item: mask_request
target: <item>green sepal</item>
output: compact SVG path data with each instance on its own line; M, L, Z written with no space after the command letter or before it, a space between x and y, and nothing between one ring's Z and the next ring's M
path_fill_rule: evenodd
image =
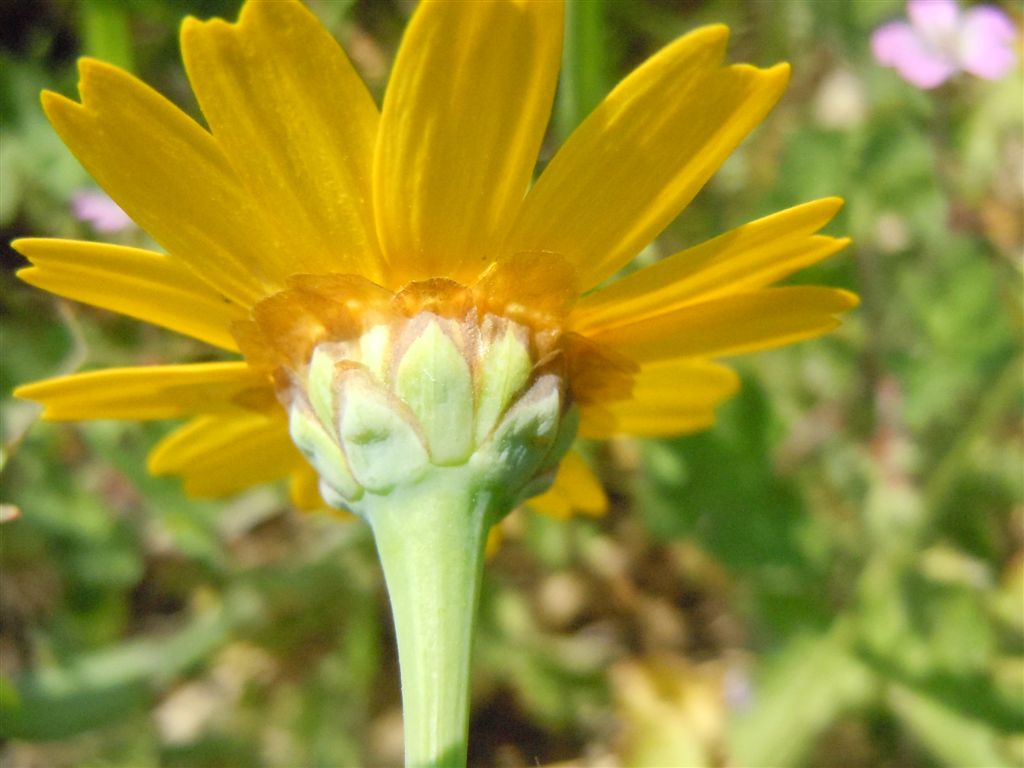
M357 501L363 494L363 489L350 472L347 460L333 437L328 434L322 424L304 403L292 406L289 419L289 433L295 445L316 470L322 480L321 489L325 483L342 499L348 502ZM330 503L336 500L324 499Z
M377 494L386 494L396 486L413 484L423 475L429 464L426 448L411 424L411 416L405 406L370 381L361 372L353 371L344 376L344 392L340 423L340 439L355 478L363 487Z
M428 319L424 328L418 329L414 339L402 356L395 374L395 392L414 414L425 436L432 462L439 466L449 466L464 463L473 451L473 386L472 375L466 359L436 319Z
M507 412L485 445L478 450L471 462L490 483L516 492L528 482L545 460L558 435L562 409L562 398L558 380L553 374L541 377Z
M477 409L475 429L475 440L477 445L482 445L514 397L526 385L533 367L528 344L512 325L507 325L502 333L485 347L479 365L479 382L477 392Z

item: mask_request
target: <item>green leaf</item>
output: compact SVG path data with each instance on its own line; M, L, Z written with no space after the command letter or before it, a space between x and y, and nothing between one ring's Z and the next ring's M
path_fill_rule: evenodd
M880 676L898 684L901 690L913 693L915 699L926 699L950 717L956 717L973 724L971 728L980 728L992 733L1002 732L1008 734L1024 732L1024 700L1011 701L998 691L990 675L981 672L949 671L938 671L922 674L916 674L873 652L861 649L857 655Z
M840 621L827 634L794 638L782 652L767 662L767 669L755 684L754 705L751 710L738 716L731 725L728 741L729 763L740 766L772 766L778 768L797 765L811 749L819 735L843 713L862 706L873 693L873 677L850 651L850 626Z
M890 691L888 699L893 710L904 724L937 759L951 768L958 768L962 766L983 766L987 768L1009 768L1012 763L1001 753L995 733L983 723L946 707L934 698L922 695L909 688L897 686Z
M84 52L88 55L116 65L128 71L133 69L133 47L127 7L123 0L80 0L81 26L84 43Z
M233 625L252 612L252 607L240 599L233 607L216 610L198 617L187 627L167 639L130 641L117 646L81 656L62 666L30 671L14 681L16 696L6 695L0 698L0 737L47 741L64 738L111 723L151 704L157 692L171 683L175 677L223 643Z

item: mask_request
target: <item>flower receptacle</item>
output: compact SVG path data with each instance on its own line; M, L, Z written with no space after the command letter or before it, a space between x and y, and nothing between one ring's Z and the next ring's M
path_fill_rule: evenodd
M378 499L403 489L436 482L447 474L442 469L461 468L479 492L493 495L506 513L530 495L543 491L576 434L577 415L557 368L538 364L530 329L492 314L477 322L475 312L460 320L423 310L409 318L369 327L357 340L323 342L314 348L302 379L293 375L289 395L290 430L293 440L319 474L322 495L327 502L370 519Z

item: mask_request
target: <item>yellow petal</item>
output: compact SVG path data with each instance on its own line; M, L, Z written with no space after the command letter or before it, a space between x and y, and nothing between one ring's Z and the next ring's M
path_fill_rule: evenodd
M236 25L217 19L204 23L189 17L182 27L182 51L188 75L212 133L265 215L274 221L276 230L291 243L295 272L356 272L379 281L375 225L369 201L373 150L380 116L374 102L339 45L310 12L296 1L246 2Z
M292 473L289 484L290 497L296 508L305 511L323 509L327 507L320 494L319 487L319 476L315 470L304 461L303 464Z
M721 25L698 29L666 47L627 77L581 125L552 160L528 196L508 241L508 250L551 251L562 255L579 268L581 288L597 285L628 262L682 210L750 130L758 124L780 96L788 80L788 64L764 70L745 65L719 67L729 31Z
M662 314L604 329L589 338L641 363L685 356L706 356L713 357L739 354L775 347L821 335L839 326L836 315L857 306L857 296L843 290L813 286L794 286L768 289L685 306Z
M639 408L627 414L618 414L611 423L602 423L591 430L581 430L581 436L597 439L605 439L617 435L650 438L676 436L700 431L715 425L715 412L710 409L688 411L683 409L677 409L670 412Z
M182 333L228 350L237 351L237 345L229 330L232 323L245 317L245 311L216 292L172 257L139 249L89 242L50 239L23 239L11 243L15 249L29 259L33 266L19 271L18 276L27 283L61 296L110 310Z
M457 2L423 0L405 33L385 97L374 169L377 228L386 258L398 281L448 276L468 284L497 255L495 251L518 209L530 180L550 111L561 48L563 3L534 0Z
M730 368L700 359L677 359L645 365L635 376L632 398L604 405L603 412L584 408L581 414L580 436L590 438L605 438L618 434L649 437L679 434L709 427L714 421L714 408L724 400L739 391L739 378Z
M219 291L242 305L249 305L280 283L292 253L265 230L262 214L252 206L248 193L239 183L232 168L212 136L155 91L118 68L88 58L79 61L81 105L52 92L43 92L44 111L63 140L94 178L128 214L162 246Z
M183 477L185 490L190 496L213 497L230 494L251 486L279 479L289 475L304 461L290 440L283 412L266 414L247 412L234 414L213 415L196 418L161 440L149 455L148 466L151 473L158 475L179 475Z
M485 558L488 560L494 556L500 548L504 537L501 522L491 526L488 532L487 539L485 543Z
M274 404L273 390L266 376L255 371L242 361L181 365L116 368L64 376L25 385L14 390L15 397L36 401L44 406L43 418L51 420L109 419L160 419L249 408L265 408Z
M575 513L597 516L604 514L607 510L608 500L601 484L580 454L571 450L561 462L554 483L548 491L529 500L526 504L533 510L562 520Z
M675 254L623 278L581 300L573 314L572 323L574 329L584 333L597 332L604 326L642 318L688 304L738 293L747 293L775 282L796 271L831 255L848 244L848 240L813 235L833 217L843 202L837 198L828 198L792 208L745 225L704 243Z
M313 468L303 460L292 472L289 479L289 496L296 508L303 511L318 511L325 512L339 520L350 521L357 519L355 515L347 510L330 507L321 497L319 489L319 476Z

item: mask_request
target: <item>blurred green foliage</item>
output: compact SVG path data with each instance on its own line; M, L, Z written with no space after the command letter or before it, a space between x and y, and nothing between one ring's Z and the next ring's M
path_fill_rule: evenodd
M779 766L1008 766L1024 764L1024 460L1021 383L1024 114L1020 71L1000 83L961 79L933 92L919 92L870 60L869 32L903 10L899 2L592 0L571 5L560 95L546 157L621 75L676 35L705 22L729 23L733 61L794 63L793 83L784 101L643 259L657 257L767 213L820 196L842 194L848 204L831 231L854 237L853 247L796 279L853 288L865 301L836 335L738 362L745 386L709 432L671 440L615 443L593 451L614 504L608 518L564 523L518 515L487 572L469 755L476 765ZM11 766L349 766L396 763L401 753L399 692L388 610L371 542L360 525L291 512L278 489L259 489L221 503L186 500L174 480L147 477L143 456L167 424L38 424L31 404L3 400L3 509L21 515L1 526L0 755ZM68 211L70 196L91 183L42 118L37 95L43 87L74 94L76 56L93 55L129 68L196 115L176 50L176 25L184 14L236 16L237 0L56 0L4 5L0 35L0 222L4 242L21 235L98 237ZM88 366L203 359L199 344L28 289L13 278L21 259L4 244L0 317L3 392L24 381ZM310 6L338 36L378 97L412 3L310 0ZM132 244L145 236L130 231L115 237Z

